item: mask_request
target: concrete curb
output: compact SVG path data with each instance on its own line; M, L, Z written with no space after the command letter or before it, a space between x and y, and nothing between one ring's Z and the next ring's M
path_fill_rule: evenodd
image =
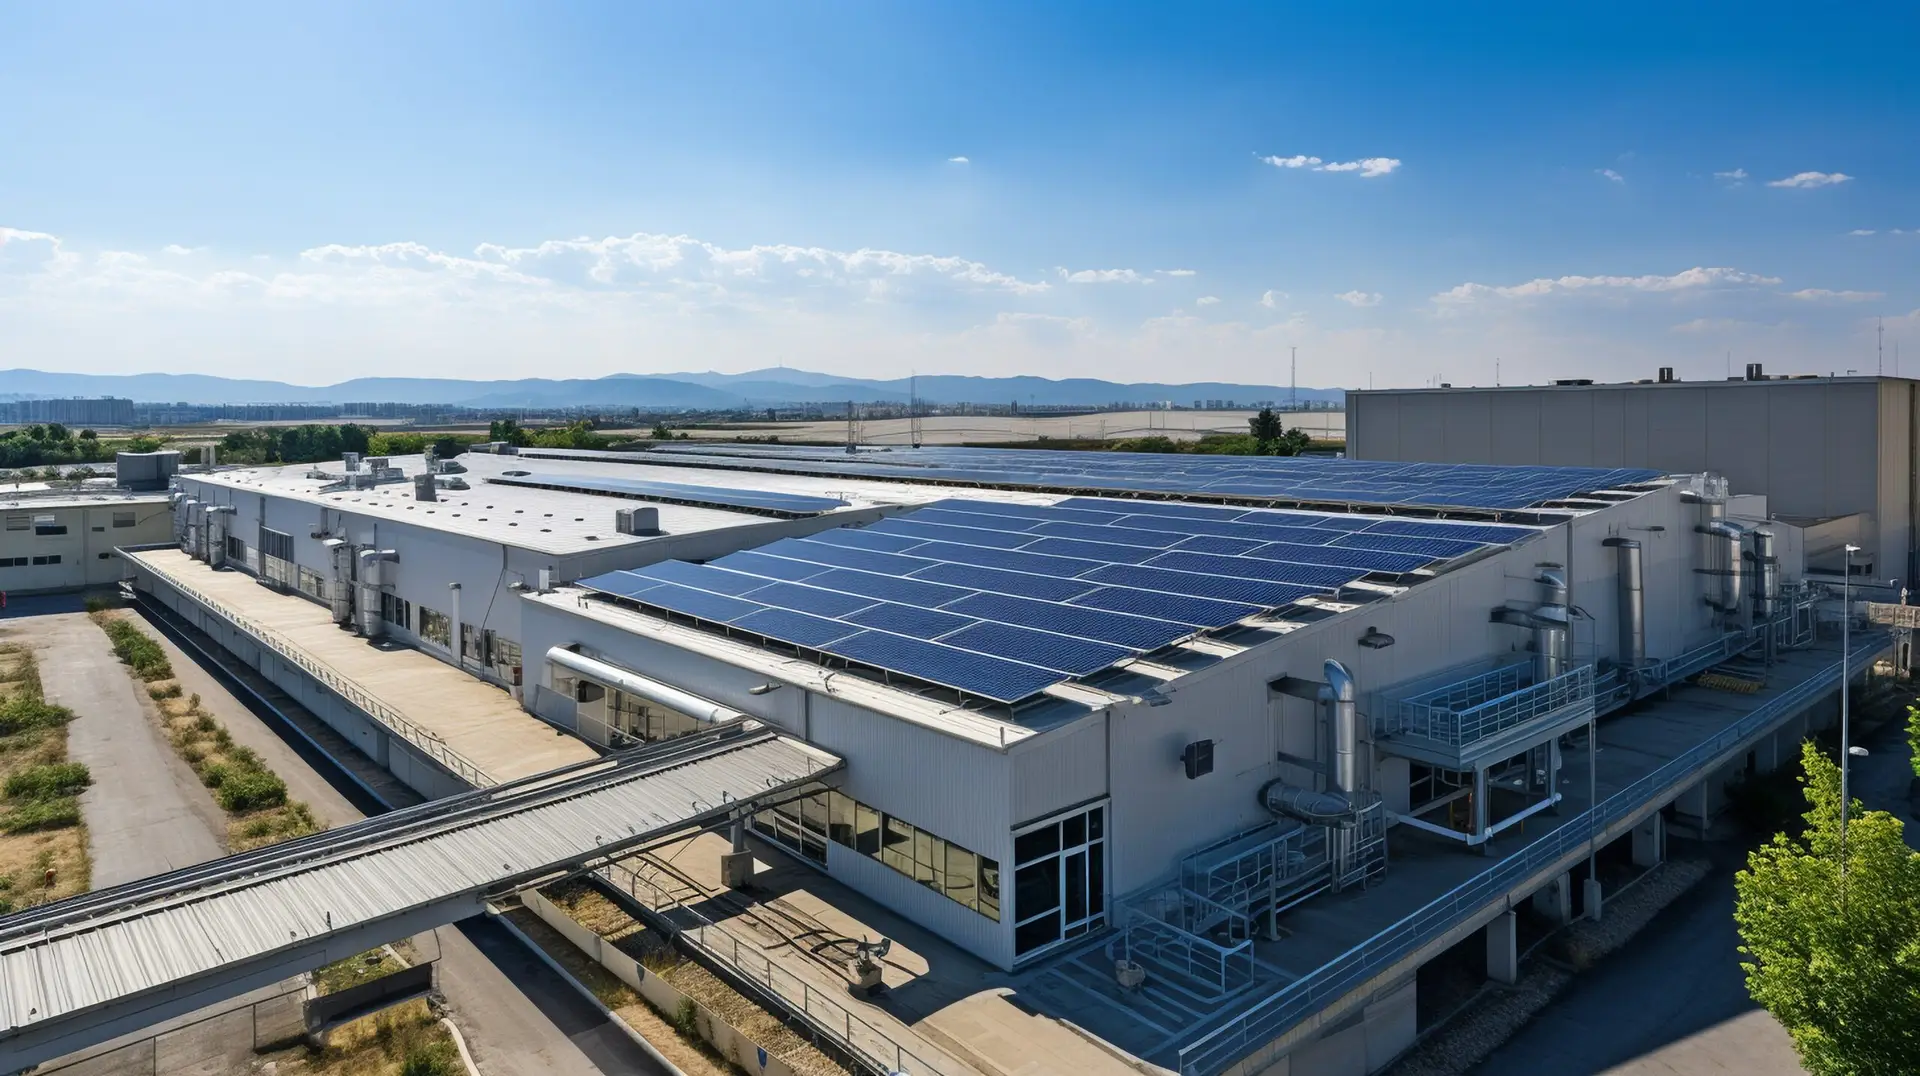
M462 1034L455 1023L448 1017L442 1017L440 1022L448 1031L455 1045L468 1076L481 1076Z
M543 963L591 1004L609 1023L618 1028L644 1052L672 1076L685 1076L684 1072L661 1054L656 1047L642 1036L615 1013L608 1009L592 991L496 908L489 906L487 914L491 920L503 928Z

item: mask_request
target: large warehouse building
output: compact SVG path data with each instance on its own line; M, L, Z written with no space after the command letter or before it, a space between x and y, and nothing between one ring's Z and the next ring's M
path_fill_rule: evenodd
M1084 1071L1367 1073L1383 1067L1415 1039L1422 967L1466 942L1496 979L1514 976L1517 906L1562 920L1605 899L1589 864L1604 851L1656 863L1667 826L1706 827L1728 780L1790 752L1841 680L1887 644L1869 635L1847 663L1814 623L1820 586L1807 583L1800 526L1739 517L1722 479L1654 466L1593 468L944 449L846 451L679 445L636 454L527 450L182 474L169 547L125 550L138 591L226 644L305 701L331 697L351 739L428 793L530 772L482 758L481 728L560 727L598 750L649 742L732 721L760 721L845 762L815 793L742 818L759 843L721 840L720 880L744 901L757 890L750 848L811 873L810 898L923 954L917 986L865 1004L858 1017L912 1039L931 1072L1013 1072L1033 1050ZM1732 693L1687 685L1710 668L1745 686Z
M1544 386L1474 387L1353 391L1348 394L1348 455L1355 459L1493 464L1653 468L1672 473L1712 472L1727 478L1735 492L1766 497L1769 514L1807 530L1809 565L1818 572L1839 572L1845 544L1862 546L1854 571L1878 580L1920 578L1920 493L1920 381L1896 377L1769 375L1755 364L1744 378L1699 382L1672 381L1669 369L1653 380L1607 385L1579 379Z

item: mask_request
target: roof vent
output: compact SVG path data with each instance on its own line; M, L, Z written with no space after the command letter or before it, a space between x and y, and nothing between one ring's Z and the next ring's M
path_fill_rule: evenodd
M344 470L349 473L357 472L360 466L361 454L357 452L344 452L343 459Z
M660 534L658 507L646 507L624 508L616 511L616 531L622 534L647 536Z
M1658 382L1663 384L1674 383L1678 380L1675 376L1675 372L1673 367L1660 367L1658 370Z
M1745 368L1746 372L1745 376L1745 380L1752 381L1763 381L1767 379L1761 363L1748 363Z
M424 473L415 476L414 480L415 496L417 501L437 501L437 493L435 476L430 473Z

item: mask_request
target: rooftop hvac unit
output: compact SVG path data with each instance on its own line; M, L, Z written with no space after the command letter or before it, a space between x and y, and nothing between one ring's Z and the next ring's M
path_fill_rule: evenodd
M636 535L656 535L660 533L658 508L651 506L645 507L625 508L616 510L616 531L621 534Z
M361 458L361 454L357 452L345 452L343 455L343 465L345 471L350 473L359 471Z
M388 469L390 465L390 460L386 457L369 457L366 462L370 470L379 471Z
M1590 386L1594 384L1594 380L1590 378L1566 378L1564 379L1556 379L1551 383L1556 386L1565 387Z
M1660 367L1658 370L1658 382L1664 384L1676 382L1675 372L1673 367Z
M543 567L538 570L538 587L541 592L547 592L553 589L554 568L550 567Z
M1763 370L1763 364L1759 363L1747 363L1745 369L1745 379L1749 381L1760 381L1767 380Z
M414 483L416 501L431 502L437 500L437 492L434 474L424 473L415 476Z

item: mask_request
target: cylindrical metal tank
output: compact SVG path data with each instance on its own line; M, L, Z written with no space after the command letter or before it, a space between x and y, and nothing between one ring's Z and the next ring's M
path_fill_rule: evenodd
M1771 622L1779 613L1780 584L1779 563L1775 548L1775 537L1772 531L1755 528L1750 534L1754 569L1752 585L1754 618L1757 623Z
M1565 673L1570 668L1570 616L1567 604L1568 587L1562 566L1557 564L1541 564L1535 581L1541 588L1542 602L1533 612L1532 638L1534 658L1534 683L1543 683Z
M1602 544L1616 549L1616 574L1618 601L1618 653L1616 659L1620 665L1630 668L1638 667L1646 662L1645 613L1643 554L1642 544L1637 540L1617 537L1608 539Z

